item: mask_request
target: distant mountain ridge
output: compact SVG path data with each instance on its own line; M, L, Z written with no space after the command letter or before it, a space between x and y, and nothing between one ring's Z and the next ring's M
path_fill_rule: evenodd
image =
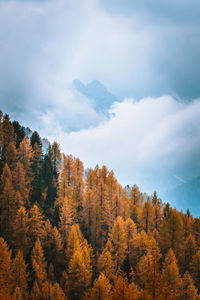
M115 96L108 91L102 83L97 80L95 80L85 85L79 80L74 80L73 83L76 90L83 95L93 101L95 110L99 112L105 112L110 108L114 101L115 102L119 102L120 100Z

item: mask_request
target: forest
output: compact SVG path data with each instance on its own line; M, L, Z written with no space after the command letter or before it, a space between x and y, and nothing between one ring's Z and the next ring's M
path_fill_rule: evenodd
M86 299L110 300L163 299L169 300L176 299L195 300L200 299L200 219L191 215L189 210L185 213L174 208L160 199L156 191L149 197L134 183L129 189L119 184L113 172L108 170L106 166L85 169L81 160L72 156L61 153L60 148L57 141L50 145L47 154L42 149L41 138L37 132L33 133L30 139L26 136L24 129L17 121L11 121L8 115L0 112L0 300L23 300L28 299L73 300Z

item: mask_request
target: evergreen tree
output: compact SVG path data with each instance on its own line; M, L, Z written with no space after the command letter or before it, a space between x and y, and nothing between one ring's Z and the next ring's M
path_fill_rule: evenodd
M32 186L31 193L31 202L32 204L36 203L36 202L42 206L43 206L42 191L42 153L41 148L37 145L39 144L35 143L33 149L33 153L32 164L31 164L33 179L32 177L31 188Z
M1 147L2 151L1 154L0 169L1 173L6 162L9 166L13 165L12 160L14 157L14 161L15 163L15 154L13 158L9 155L13 154L11 153L16 154L15 141L15 136L14 129L10 121L10 119L8 115L6 113L3 117L3 121L1 124Z
M42 148L42 144L41 139L38 133L38 131L37 133L36 131L32 133L30 141L31 141L31 145L34 150L34 147L36 143L37 145L40 149Z
M53 168L53 175L56 179L57 180L58 178L61 166L61 155L60 148L58 144L59 143L54 142L50 148L49 147L49 152L48 154L51 160L51 161Z
M163 211L163 215L166 220L168 219L171 214L172 210L172 209L169 204L168 202L164 207Z
M14 129L15 134L16 148L20 147L19 146L19 145L25 136L25 133L23 127L22 129L22 125L21 127L19 123L20 122L14 121L13 120L12 125Z

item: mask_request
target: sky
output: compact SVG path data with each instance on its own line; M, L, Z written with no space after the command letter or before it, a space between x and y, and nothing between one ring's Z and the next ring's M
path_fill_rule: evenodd
M116 173L118 179L123 185L136 183L145 191L151 193L155 189L161 191L179 183L183 183L200 174L200 86L199 82L200 76L199 60L200 46L200 1L178 0L153 1L111 0L0 0L0 108L22 124L38 131L42 137L47 137L50 141L57 140L65 153L79 156L86 167L105 164ZM114 95L122 100L118 103L113 103L107 115L95 111L92 101L77 92L72 84L76 78L86 84L93 80L98 80Z

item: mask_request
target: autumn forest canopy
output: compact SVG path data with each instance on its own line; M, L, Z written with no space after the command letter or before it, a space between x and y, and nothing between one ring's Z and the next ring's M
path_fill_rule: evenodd
M88 299L108 300L165 299L200 299L200 219L192 216L189 211L184 213L161 201L156 191L149 198L135 183L129 188L121 186L115 177L114 173L105 166L85 170L81 159L61 153L57 141L50 145L47 153L43 152L41 137L36 131L28 138L21 124L16 121L11 122L9 116L0 112L0 299L23 300L27 299L38 300L43 299L58 300L67 299L71 300Z

